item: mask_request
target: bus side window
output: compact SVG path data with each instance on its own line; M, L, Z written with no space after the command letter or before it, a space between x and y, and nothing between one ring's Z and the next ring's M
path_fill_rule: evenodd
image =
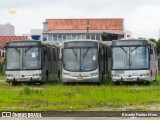
M52 48L53 52L52 50L53 57L53 61L56 61L56 52L55 48Z
M50 61L51 61L51 51L50 47L47 47L47 60Z
M100 48L99 51L99 68L101 71L102 67L102 48Z
M155 56L156 61L158 59L157 52L157 48L155 47L154 46Z
M103 51L104 53L103 48L103 46L100 50L100 55L103 56Z
M153 54L153 50L154 49L150 48L150 54Z
M45 60L45 49L46 48L42 47L42 65L44 68Z

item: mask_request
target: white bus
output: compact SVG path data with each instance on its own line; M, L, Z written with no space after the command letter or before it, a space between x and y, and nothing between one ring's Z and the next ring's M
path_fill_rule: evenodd
M6 82L10 83L10 82L14 85L24 82L25 83L36 82L40 83L48 81L58 80L60 76L60 69L58 65L59 57L59 47L45 43L43 43L40 41L35 41L27 40L25 41L13 41L7 42L5 49L6 49L6 61L5 70L6 78Z
M157 55L156 44L150 41L146 40L114 40L112 43L112 81L116 83L123 82L150 82L154 80L157 80L158 70L158 62Z
M71 40L63 42L63 54L62 73L62 82L65 83L74 82L81 82L100 83L102 82L110 76L111 66L111 58L110 51L111 53L110 47L103 43L98 41L88 40L84 39L86 40Z

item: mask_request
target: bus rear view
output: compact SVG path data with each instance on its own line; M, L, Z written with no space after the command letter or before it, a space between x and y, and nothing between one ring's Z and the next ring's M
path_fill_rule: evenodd
M112 63L112 81L116 83L123 82L149 82L157 79L158 66L157 62L156 45L153 43L149 41L145 40L116 40L112 42L112 58L113 62Z

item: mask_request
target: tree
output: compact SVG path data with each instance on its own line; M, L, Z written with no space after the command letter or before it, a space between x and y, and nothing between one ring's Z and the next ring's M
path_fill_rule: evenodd
M159 56L160 52L160 39L158 40L156 46L157 44L157 53Z
M149 38L149 40L155 43L156 44L157 44L157 40L153 38Z

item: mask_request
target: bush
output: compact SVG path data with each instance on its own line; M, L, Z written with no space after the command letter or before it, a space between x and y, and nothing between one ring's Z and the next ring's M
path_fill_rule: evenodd
M0 63L0 80L6 79L5 78L5 69L4 62L2 63Z

